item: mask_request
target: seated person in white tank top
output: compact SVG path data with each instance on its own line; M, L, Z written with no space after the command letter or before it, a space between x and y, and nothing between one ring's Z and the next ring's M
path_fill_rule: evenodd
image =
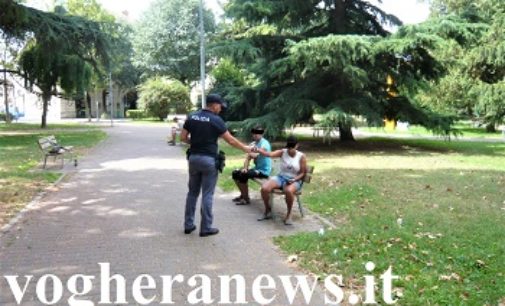
M295 193L301 189L303 184L303 179L306 173L307 165L305 154L297 150L298 146L298 140L293 136L288 136L286 147L280 150L269 152L257 147L257 151L262 155L274 158L280 158L280 171L278 175L272 177L262 185L261 192L262 197L265 207L265 213L257 221L261 221L273 218L269 203L270 192L274 189L280 189L284 190L287 207L287 213L283 223L286 225L292 225L291 216L291 212L295 197Z

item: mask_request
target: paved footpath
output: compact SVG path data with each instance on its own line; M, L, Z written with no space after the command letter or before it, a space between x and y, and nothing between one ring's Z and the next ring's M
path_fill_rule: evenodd
M21 305L42 305L37 296L36 283L40 283L39 296L45 296L42 284L46 283L47 299L51 302L53 289L51 279L41 279L42 275L53 274L63 281L63 298L55 305L67 305L70 294L67 281L73 274L95 275L90 293L77 298L96 302L100 301L100 263L110 263L110 274L120 274L126 278L126 299L129 305L137 305L132 295L132 282L138 275L149 274L154 278L156 289L143 290L146 297L156 296L151 305L160 305L163 291L161 276L184 275L183 283L174 283L172 292L174 305L186 305L189 293L195 288L188 286L188 279L195 274L204 274L210 277L212 305L219 305L221 289L218 276L239 274L245 277L247 305L256 305L251 292L253 280L262 274L268 274L274 278L278 290L265 290L265 297L277 296L272 305L288 305L279 275L303 274L286 263L287 255L280 252L272 243L272 237L303 231L316 231L322 226L310 215L302 220L297 218L293 227L285 227L280 220L263 222L256 221L262 206L258 198L249 206L237 206L231 203L232 194L216 193L214 205L215 225L221 231L219 235L203 238L198 237L198 230L189 235L183 233L183 218L187 179L187 164L181 147L169 147L165 141L168 127L120 124L107 130L110 137L81 160L77 171L67 176L54 191L49 192L8 231L0 236L0 305L17 305L3 275L19 275L18 280L22 291L26 280L23 275L34 275L28 286ZM309 305L321 305L321 290ZM293 305L306 305L299 293ZM111 295L114 302L117 287L112 281ZM285 206L277 199L278 215ZM234 302L235 291L232 285L231 296ZM83 289L81 280L77 288ZM202 284L198 278L197 287Z

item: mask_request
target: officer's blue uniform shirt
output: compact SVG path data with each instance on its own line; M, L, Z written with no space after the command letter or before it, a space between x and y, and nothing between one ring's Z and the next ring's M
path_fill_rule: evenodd
M183 128L189 132L191 136L190 140L191 146L190 145L191 154L200 154L215 157L218 151L217 139L227 131L226 125L222 118L210 111L204 109L190 114L184 124Z

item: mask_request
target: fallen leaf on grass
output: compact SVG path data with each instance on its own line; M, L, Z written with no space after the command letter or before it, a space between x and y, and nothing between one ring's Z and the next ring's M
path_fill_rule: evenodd
M397 289L399 288L395 289L393 293L394 293L396 297L401 298L404 296L403 291L402 289Z
M454 280L459 281L457 282L461 281L461 276L459 274L455 273L451 273L450 275L441 275L439 278L439 280L445 281L449 281Z
M480 260L476 260L476 266L480 268L484 267L486 265L484 261Z
M443 235L440 233L435 234L427 232L425 233L421 232L414 235L418 238L429 237L427 238L432 239L441 238Z

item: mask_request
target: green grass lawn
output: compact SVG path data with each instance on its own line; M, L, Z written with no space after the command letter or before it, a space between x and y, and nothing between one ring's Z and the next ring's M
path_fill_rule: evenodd
M484 127L473 127L470 123L460 122L453 126L454 130L458 133L457 137L485 138L498 138L502 137L502 133L499 131L492 133L486 132ZM413 125L408 128L408 130L387 130L382 127L359 127L359 130L372 133L383 133L391 135L406 135L425 136L429 136L434 134L425 128L421 126Z
M0 122L0 132L4 132L27 131L42 131L39 123L15 123L7 124L4 122ZM66 130L71 129L88 129L99 128L91 125L85 125L77 123L59 123L57 124L48 124L46 130L57 130L62 129Z
M141 119L132 119L129 123L142 124L160 125L164 125L168 126L173 122L169 122L164 120L159 120L159 118L145 118Z
M42 130L33 125L13 124L8 126L0 125L0 226L4 224L30 201L34 195L59 178L60 173L53 171L33 171L39 164L43 157L37 145L38 138L51 134L55 135L60 144L74 146L77 155L84 154L86 150L105 138L106 134L101 130L94 128L90 129L76 125L50 125L48 130Z
M364 266L367 261L375 262L375 279L390 266L401 279L394 282L400 305L497 305L505 296L505 183L505 143L448 142L431 140L400 140L372 138L345 145L338 143L330 147L314 141L304 140L300 149L307 154L308 162L316 167L315 175L312 183L304 187L304 201L311 210L327 218L337 225L336 229L326 230L324 234L310 233L279 237L274 240L288 255L297 254L299 264L302 268L322 276L329 274L343 274L346 290L360 291L364 285L363 275L368 274ZM220 186L226 190L234 189L228 174L233 167L227 167L227 173L220 178ZM229 164L240 166L243 154L232 148ZM279 148L281 143L272 145ZM381 295L377 290L378 301Z

